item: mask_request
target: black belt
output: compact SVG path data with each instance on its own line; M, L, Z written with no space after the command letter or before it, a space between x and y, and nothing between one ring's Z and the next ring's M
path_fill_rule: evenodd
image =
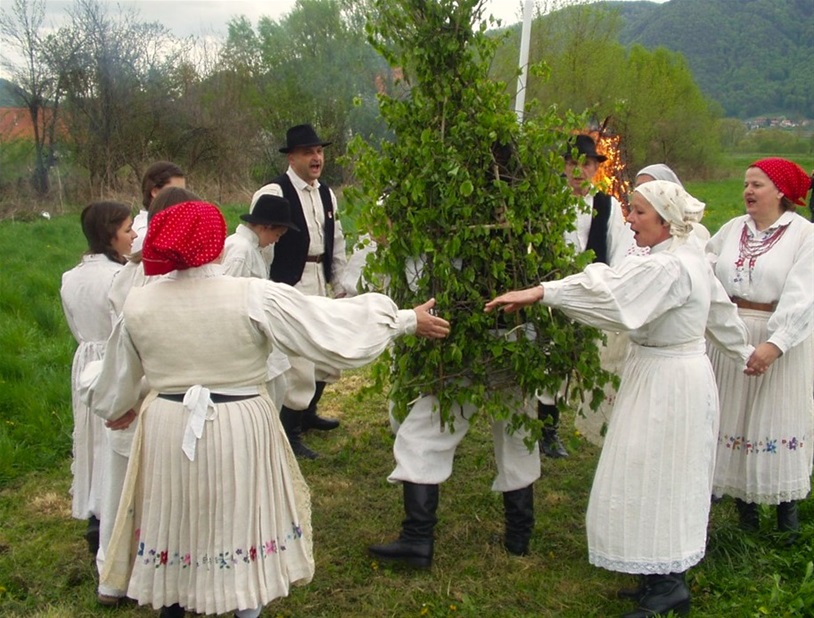
M210 398L214 404L220 404L240 401L253 398L259 396L258 394L236 395L228 395L216 393L210 393ZM181 403L183 402L186 393L176 394L159 393L158 397L163 399Z
M324 254L319 254L321 255L310 256L312 255L307 256L305 261L311 263L322 263Z

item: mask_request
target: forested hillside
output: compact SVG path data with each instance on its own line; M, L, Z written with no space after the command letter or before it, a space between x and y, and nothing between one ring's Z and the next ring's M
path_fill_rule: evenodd
M814 118L814 88L811 83L814 72L814 0L671 0L663 4L644 2L608 2L604 4L619 10L622 20L620 42L625 45L640 44L648 48L663 46L684 55L698 85L705 94L721 104L727 116L744 118L758 115L781 114Z

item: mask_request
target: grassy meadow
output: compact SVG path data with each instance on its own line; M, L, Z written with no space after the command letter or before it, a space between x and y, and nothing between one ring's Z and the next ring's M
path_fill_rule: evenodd
M262 616L365 617L581 617L622 615L631 605L615 599L615 590L632 582L631 578L589 566L583 522L589 490L599 451L574 432L572 418L564 417L562 434L569 439L570 459L543 462L543 476L536 484L536 525L529 557L511 557L501 548L502 498L489 490L495 468L487 423L477 422L457 453L454 476L442 487L436 538L436 558L431 572L414 572L377 563L366 554L366 545L387 540L397 533L402 516L401 489L385 482L393 466L392 441L384 395L367 391L368 369L351 372L325 392L322 413L343 419L341 428L328 434L307 435L307 443L325 456L301 464L312 491L317 571L313 582L266 607ZM151 609L127 606L109 611L96 604L96 569L82 536L86 523L70 519L70 463L71 441L70 368L75 345L63 317L59 298L60 274L77 263L84 248L77 213L29 222L0 221L0 552L0 616L66 618L116 615L125 618L156 615ZM694 597L694 617L814 616L814 499L801 504L803 535L794 548L782 548L773 533L774 509L764 508L761 533L749 536L739 530L734 505L727 500L713 506L707 556L688 576ZM733 161L730 175L713 181L687 183L688 190L709 205L704 223L713 231L741 210L742 168L758 156ZM240 208L229 208L226 214L233 229ZM813 168L814 159L800 162Z

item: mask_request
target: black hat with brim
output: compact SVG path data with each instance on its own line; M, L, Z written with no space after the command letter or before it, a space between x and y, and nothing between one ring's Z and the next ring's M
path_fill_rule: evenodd
M590 135L583 134L579 134L568 141L568 147L563 156L567 159L573 159L572 151L576 149L579 156L583 156L586 158L592 158L601 163L607 160L607 157L597 152L596 148L596 144L594 140Z
M286 135L286 145L278 149L280 153L288 153L297 148L305 148L315 146L329 146L332 142L322 140L317 134L314 128L309 124L301 124L288 129Z
M275 226L282 226L295 231L300 231L300 228L292 221L291 214L291 209L288 200L282 197L270 194L262 194L257 200L252 208L250 213L246 214L240 215L240 219L249 223L253 224Z

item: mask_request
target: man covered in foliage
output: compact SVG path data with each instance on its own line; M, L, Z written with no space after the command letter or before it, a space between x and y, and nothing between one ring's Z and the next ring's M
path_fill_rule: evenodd
M402 484L406 517L396 541L369 547L374 556L426 568L432 564L439 485L450 476L455 449L478 415L489 422L495 447L496 472L491 488L502 493L506 525L503 545L512 555L528 553L534 521L532 485L541 473L537 443L541 426L530 403L537 390L556 391L578 365L581 370L568 396L584 390L602 393L595 333L543 312L501 321L480 311L483 299L509 282L529 282L580 269L588 261L565 242L565 235L574 225L574 201L563 180L560 152L576 119L565 120L552 109L541 111L521 125L511 109L504 84L489 79L489 62L499 41L486 36L486 25L477 26L483 4L475 0L442 0L433 3L379 0L372 42L393 66L400 67L408 97L380 97L381 115L396 138L375 147L357 141L350 146L360 187L346 192L349 201L367 205L360 223L375 236L388 237L387 245L379 245L372 273L387 276L391 295L404 300L431 292L443 317L456 320L449 343L442 346L396 345L387 364L380 365L377 378L388 378L396 417L405 419L398 432L394 449L396 465L388 480ZM495 144L511 145L508 166ZM407 275L418 257L423 265L415 277ZM372 207L386 193L382 206Z

